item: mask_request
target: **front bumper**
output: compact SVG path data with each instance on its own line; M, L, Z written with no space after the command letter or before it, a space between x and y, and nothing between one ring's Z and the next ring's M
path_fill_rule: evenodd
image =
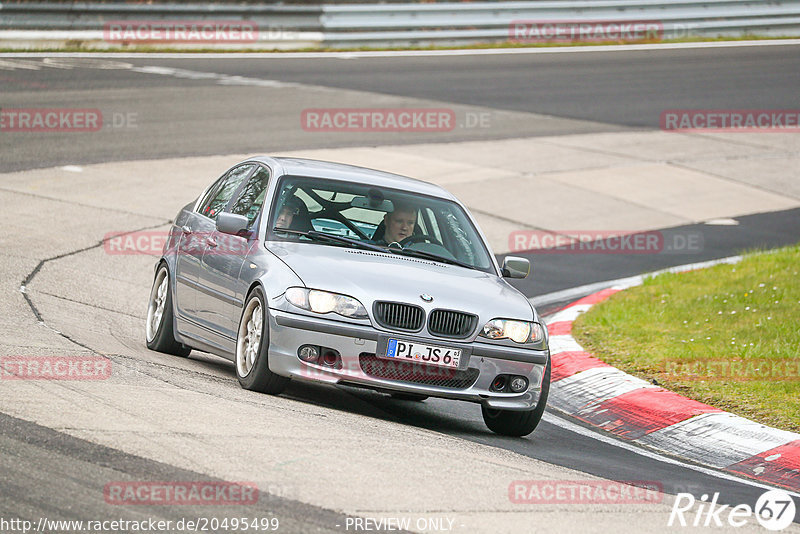
M538 403L549 350L539 351L475 342L455 342L380 331L370 326L351 324L328 319L290 313L270 308L269 355L270 370L282 376L338 384L347 384L387 391L411 393L480 403L490 408L513 410L530 410ZM373 360L377 349L379 337L386 334L436 345L444 345L465 349L457 375L464 377L478 377L473 380L455 380L446 386L420 382L413 379L389 379L366 373L361 363L371 355ZM306 344L323 346L338 351L341 356L341 369L303 362L297 356L299 347ZM520 375L529 378L529 388L521 394L490 391L491 383L498 374Z

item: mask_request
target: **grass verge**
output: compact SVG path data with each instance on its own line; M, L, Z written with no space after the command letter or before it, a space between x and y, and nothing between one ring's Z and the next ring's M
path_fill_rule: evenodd
M691 398L771 426L800 432L800 269L800 245L765 253L748 253L740 264L719 266L681 274L664 274L646 280L643 285L616 294L577 319L572 334L584 348L615 367Z
M452 46L444 45L411 46L403 47L377 46L329 47L285 48L249 48L175 47L168 43L161 45L123 45L99 49L94 42L73 40L61 47L30 47L24 48L0 47L0 53L28 52L43 53L83 53L87 52L112 54L119 53L260 53L355 52L408 51L501 49L514 48L555 48L650 44L670 44L687 43L786 40L796 39L796 36L742 35L744 36L693 37L653 40L550 43L488 42Z

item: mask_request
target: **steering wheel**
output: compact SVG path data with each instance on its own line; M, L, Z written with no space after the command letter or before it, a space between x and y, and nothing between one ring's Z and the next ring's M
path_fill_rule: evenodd
M424 235L413 235L406 238L398 243L404 248L410 245L417 243L427 242L441 246L443 246L441 242L430 236Z

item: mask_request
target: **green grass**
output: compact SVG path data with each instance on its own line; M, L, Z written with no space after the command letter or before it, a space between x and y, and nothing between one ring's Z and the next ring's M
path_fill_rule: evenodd
M676 39L626 41L609 41L558 43L524 43L514 42L482 43L454 46L441 46L435 45L416 47L376 47L362 46L341 48L321 47L313 47L297 49L243 48L222 49L211 47L177 48L169 44L159 45L135 45L119 46L107 49L96 49L92 42L72 41L64 47L31 47L23 49L15 48L0 48L0 53L15 52L82 52L105 53L112 55L116 53L258 53L266 52L277 53L312 52L347 52L405 50L458 50L512 48L528 48L583 47L636 44L667 44L674 43L764 40L795 39L795 36L776 36L744 35L743 36L691 37Z
M771 426L800 432L800 275L800 245L765 253L750 253L736 265L720 265L707 269L680 274L665 274L647 279L643 285L616 294L577 319L572 333L583 347L613 366L686 396ZM730 371L723 368L729 365L737 366Z

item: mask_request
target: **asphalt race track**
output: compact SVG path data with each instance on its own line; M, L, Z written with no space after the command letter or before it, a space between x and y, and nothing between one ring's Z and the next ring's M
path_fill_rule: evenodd
M109 113L136 113L138 128L110 128L114 135L71 136L69 142L55 136L24 136L3 140L15 156L2 158L4 171L60 165L67 161L75 164L187 155L273 152L306 148L374 144L376 140L368 133L344 133L334 136L316 135L301 131L295 106L331 105L332 91L287 94L279 103L265 98L254 81L269 87L268 81L369 93L374 106L394 101L378 99L378 94L449 103L476 111L517 112L494 122L491 128L461 128L448 134L392 133L380 138L380 144L434 142L614 131L622 129L657 129L662 110L727 107L732 109L791 108L797 103L796 88L800 82L800 59L794 46L603 53L391 58L331 59L120 59L115 62L150 68L150 74L114 67L113 60L52 58L46 67L39 59L7 58L0 72L5 108L38 103L91 103ZM184 72L157 71L156 67L180 69ZM539 115L553 118L547 121L536 120Z
M621 532L663 531L670 503L581 510L565 505L523 510L507 503L509 480L592 478L659 481L666 493L719 494L719 503L754 505L764 486L638 449L550 410L534 434L521 440L496 436L486 429L477 406L431 399L419 404L352 388L293 383L284 395L274 398L240 390L229 362L195 351L188 360L152 353L144 348L143 315L155 257L104 255L101 239L109 231L165 228L175 211L242 154L327 151L345 158L364 147L438 146L534 139L592 140L593 136L636 136L658 131L660 112L669 109L797 109L800 51L797 45L661 51L355 58L92 58L0 56L2 108L96 108L103 111L103 129L93 133L0 132L0 195L10 230L0 241L7 256L0 264L7 317L1 321L0 352L6 355L94 354L110 357L116 371L107 385L0 384L0 517L83 519L244 515L235 507L123 507L104 503L102 487L112 480L254 480L262 497L245 515L279 517L284 532L345 531L348 517L453 516L457 532L589 531L613 527ZM673 266L735 255L745 250L797 243L800 232L800 198L796 139L770 138L772 152L741 159L741 165L773 164L772 182L749 183L772 209L734 210L715 222L716 206L709 217L651 218L676 224L642 223L642 229L702 237L701 249L663 254L569 254L513 253L533 259L534 275L516 285L530 297ZM325 107L424 107L451 108L460 122L449 132L314 132L301 128L300 110ZM724 139L744 150L766 150L755 135L745 141ZM512 224L540 208L532 198L526 209L497 224ZM586 148L587 157L618 158L606 149ZM405 443L417 453L403 456Z

